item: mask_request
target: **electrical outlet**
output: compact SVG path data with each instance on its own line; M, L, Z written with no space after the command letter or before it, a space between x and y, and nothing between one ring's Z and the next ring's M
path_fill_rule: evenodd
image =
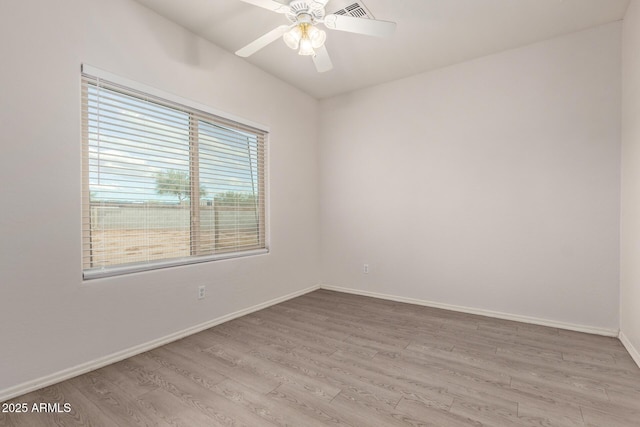
M205 298L206 293L206 289L205 285L202 285L198 287L198 299L202 299Z
M369 272L369 266L368 264L364 264L363 267L363 272L364 274L368 274Z

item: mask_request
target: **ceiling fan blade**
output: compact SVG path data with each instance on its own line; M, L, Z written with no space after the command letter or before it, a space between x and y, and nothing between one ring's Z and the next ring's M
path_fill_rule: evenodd
M319 48L315 49L316 55L312 58L318 72L321 73L331 70L333 66L331 59L325 46L324 45Z
M286 13L290 11L289 6L283 4L273 0L239 0L265 9L280 13Z
M288 25L282 25L265 34L259 38L250 43L236 52L236 55L243 57L248 57L265 47L279 38L291 27Z
M349 16L331 14L324 17L324 24L327 28L342 31L379 37L390 37L394 32L397 24L393 22L351 17Z

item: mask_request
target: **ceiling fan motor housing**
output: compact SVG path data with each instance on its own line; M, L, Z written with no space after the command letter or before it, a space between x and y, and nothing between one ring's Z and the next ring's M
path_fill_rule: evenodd
M325 10L323 4L312 0L311 1L305 0L294 0L289 3L290 11L286 13L286 16L292 23L305 22L315 23L322 20L325 15Z

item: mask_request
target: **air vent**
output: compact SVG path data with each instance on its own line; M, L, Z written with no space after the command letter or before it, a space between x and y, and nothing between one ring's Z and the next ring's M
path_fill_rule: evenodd
M334 12L333 13L337 15L344 15L358 18L375 19L373 16L364 5L363 3L359 2L355 2L341 9Z

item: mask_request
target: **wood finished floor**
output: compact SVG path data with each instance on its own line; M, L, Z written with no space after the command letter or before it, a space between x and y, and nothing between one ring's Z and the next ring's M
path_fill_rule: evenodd
M0 414L0 425L17 426L258 426L308 426L331 425L374 426L588 426L611 427L640 426L640 370L617 339L320 290L221 325L154 350L10 401L31 403L70 403L72 410L69 414Z

